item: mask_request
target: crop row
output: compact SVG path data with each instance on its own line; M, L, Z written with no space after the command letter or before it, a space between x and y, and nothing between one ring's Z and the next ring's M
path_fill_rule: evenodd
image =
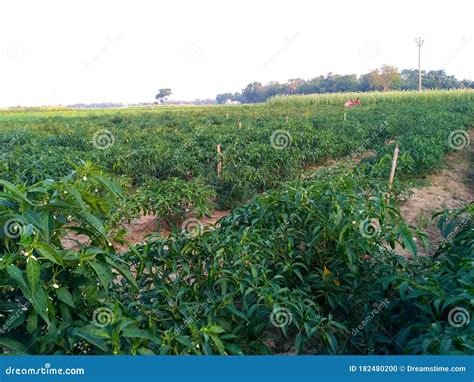
M142 210L173 221L190 214L202 215L214 208L232 208L246 202L255 194L278 186L281 182L296 178L308 167L322 165L328 160L363 154L371 149L377 154L374 160L391 155L395 143L399 144L401 152L399 175L406 173L424 175L427 169L440 166L445 154L454 147L448 138L453 131L467 131L474 119L474 103L470 100L471 92L461 93L463 97L451 97L452 93L443 93L429 103L415 100L409 104L391 103L363 104L347 111L340 106L277 107L267 106L212 108L169 108L164 111L127 111L100 113L69 112L62 115L51 115L47 113L12 113L4 116L0 125L0 141L2 145L0 176L13 182L31 184L46 179L57 179L68 174L79 164L88 161L103 168L124 186L133 197L128 209L137 213ZM381 170L381 175L388 176L389 166L388 162ZM218 175L217 168L219 160L222 164L222 173ZM216 152L217 143L222 146L222 155Z

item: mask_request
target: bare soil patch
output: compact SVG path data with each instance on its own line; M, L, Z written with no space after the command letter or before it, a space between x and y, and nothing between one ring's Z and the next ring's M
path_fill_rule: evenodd
M152 234L158 234L164 237L168 236L171 232L169 228L162 225L159 228L158 219L155 215L143 215L129 222L124 224L120 227L126 230L125 240L132 244L137 244L145 242L146 237ZM66 236L61 239L64 248L69 249L78 249L80 244L85 244L91 239L86 235L80 234L76 234L73 232L69 232ZM217 224L218 220L230 214L231 211L227 210L223 211L214 211L212 215L199 219L202 224L205 227ZM114 242L115 249L119 251L127 250L128 247Z
M446 209L453 209L460 208L474 201L474 186L472 166L472 162L474 155L474 129L470 129L470 135L471 145L462 150L450 153L446 159L447 167L435 174L428 176L427 180L430 186L412 189L412 196L400 206L400 211L406 222L417 227L427 235L431 247L428 251L424 248L418 245L419 254L432 254L439 244L442 239L441 233L437 227L437 219L432 219L432 213Z

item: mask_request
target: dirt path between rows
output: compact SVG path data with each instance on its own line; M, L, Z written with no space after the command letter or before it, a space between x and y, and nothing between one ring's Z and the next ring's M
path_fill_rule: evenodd
M158 229L158 218L153 215L145 215L135 219L130 223L122 226L127 232L125 239L132 244L136 244L144 242L146 237L152 234L159 234L162 236L167 236L171 232L167 229ZM199 220L204 227L218 224L217 223L220 219L230 214L231 210L226 210L222 211L214 211L211 216L207 216L200 219ZM316 166L307 166L304 173L300 176L304 178L308 171L313 172L319 169L331 167L341 163L341 160L330 160L322 165ZM368 151L348 159L344 159L344 161L352 161L354 165L358 164L362 159L374 155L374 152ZM115 248L120 251L129 249L126 247L115 243Z
M445 209L456 209L474 201L474 172L471 168L474 155L474 128L469 131L471 144L466 148L460 151L450 153L446 159L447 164L446 168L435 174L428 176L427 181L429 186L412 189L412 196L400 206L400 211L404 219L410 224L416 226L426 233L432 249L437 247L442 238L437 227L437 221L431 219L432 213ZM167 229L158 229L158 218L153 215L143 215L122 226L127 232L125 239L131 244L143 243L148 235L155 234L166 236L171 232ZM84 235L76 235L71 233L62 239L63 247L69 249L78 248L78 242L84 244L90 239ZM214 211L211 216L200 219L201 224L205 227L217 224L220 219L230 214L229 210L223 211ZM334 160L319 166L311 166L307 167L301 177L310 177L309 172L314 173L317 169L332 167L342 162ZM365 158L374 154L369 151L350 159L355 165ZM121 251L127 250L129 247L114 243L116 250ZM419 247L419 254L426 254L430 252L423 248ZM345 159L341 161L349 161Z
M124 239L133 244L144 242L146 237L152 234L159 234L162 236L168 236L171 230L165 229L158 229L158 218L154 215L145 215L133 220L130 224L123 225L123 227L128 232ZM217 224L218 220L230 214L231 210L227 210L223 211L214 211L211 216L207 216L200 219L199 220L204 227L212 226ZM115 246L117 250L125 250L129 248L117 245Z
M158 217L154 215L142 215L128 223L122 224L121 227L127 231L125 238L126 241L131 244L145 243L147 237L153 234L156 234L165 237L169 235L171 231L165 228L159 228L159 224ZM83 234L76 234L70 231L66 236L61 239L62 244L65 249L78 249L81 244L87 244L90 240L88 236ZM231 210L227 210L223 211L214 211L211 216L207 216L200 219L199 220L204 227L206 227L217 224L218 220L230 214ZM123 251L128 250L128 246L117 243L113 243L116 250L119 251Z
M170 235L170 230L165 228L159 228L159 220L157 216L153 215L142 215L128 223L122 224L120 227L126 230L125 240L130 244L135 244L144 243L147 237L153 234L158 234L164 237ZM350 162L354 165L358 164L362 159L374 155L370 150L350 158L335 160L330 160L321 165L315 166L309 166L305 167L305 171L301 174L301 178L311 177L314 172L322 168L327 168L335 166L343 162ZM80 245L85 244L89 241L89 237L85 235L69 232L61 241L65 249L78 249ZM230 210L214 211L211 216L204 217L199 220L204 227L215 225L222 218L230 214ZM128 246L114 243L114 246L117 251L124 251L128 250Z
M428 176L427 180L428 186L419 188L412 189L412 196L400 206L400 212L406 222L417 227L422 231L427 234L431 249L427 250L418 245L419 254L432 254L437 247L442 239L441 234L437 226L437 219L432 219L432 214L437 211L460 208L474 201L474 173L472 166L474 155L474 128L469 131L470 139L470 145L462 150L450 153L446 159L446 168L435 174Z

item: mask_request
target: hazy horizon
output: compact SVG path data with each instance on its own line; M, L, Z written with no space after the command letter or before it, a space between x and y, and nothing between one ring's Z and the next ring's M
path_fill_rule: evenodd
M416 68L418 63L417 48L414 39L420 35L425 41L422 50L422 68L427 71L442 69L460 79L474 79L474 48L470 18L474 9L472 2L460 1L445 8L446 2L417 3L404 0L396 3L392 9L382 8L378 2L367 0L355 2L337 1L322 4L299 0L290 3L282 1L264 2L214 2L207 0L198 3L184 0L163 4L144 0L134 1L69 2L24 0L0 5L0 11L4 17L0 26L0 107L112 102L133 103L152 101L159 88L168 87L174 91L171 99L188 101L196 99L214 98L219 93L240 91L250 82L286 81L297 77L307 79L330 73L360 75L384 64L394 65L401 69Z

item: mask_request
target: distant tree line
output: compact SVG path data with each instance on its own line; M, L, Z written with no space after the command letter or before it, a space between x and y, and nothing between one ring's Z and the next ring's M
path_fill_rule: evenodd
M344 75L329 73L325 76L321 75L312 79L306 80L300 78L290 79L287 83L271 82L264 85L259 82L250 83L239 93L224 93L216 96L216 102L220 104L224 103L228 100L244 103L253 103L264 102L269 98L276 95L346 92L356 92L398 90L416 90L418 86L418 69L403 69L400 73L395 67L386 65L360 76L354 74ZM474 88L474 81L468 80L458 80L454 76L446 74L444 70L433 70L431 71L422 71L423 89L443 89Z

